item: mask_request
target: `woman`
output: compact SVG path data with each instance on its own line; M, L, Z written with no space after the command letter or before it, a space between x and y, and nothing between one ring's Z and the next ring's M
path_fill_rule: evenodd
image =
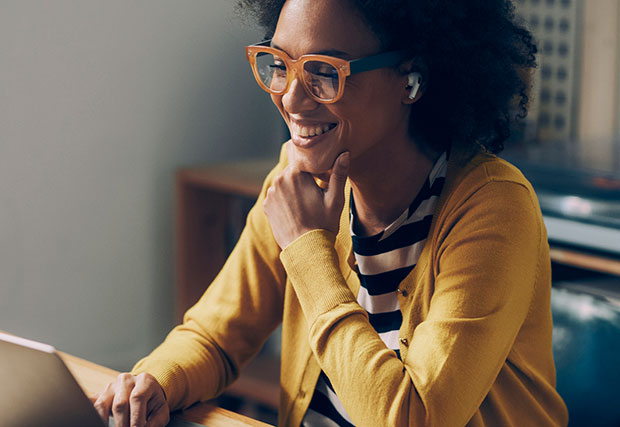
M238 244L218 277L161 346L100 394L95 404L104 418L112 411L117 425L164 425L170 411L220 394L278 324L283 324L280 425L321 425L400 426L567 425L567 411L555 388L555 373L551 349L550 266L545 230L533 188L514 167L494 156L508 136L513 112L524 115L527 100L525 76L534 65L535 48L527 31L515 24L509 1L467 0L454 1L246 0L241 4L258 15L260 22L270 30L270 42L249 46L246 52L260 86L268 91L290 129L292 139L284 144L279 164L269 175Z

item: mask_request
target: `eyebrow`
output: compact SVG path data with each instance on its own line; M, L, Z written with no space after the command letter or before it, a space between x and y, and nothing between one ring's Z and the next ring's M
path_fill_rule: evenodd
M351 57L348 53L334 49L326 49L328 50L323 50L315 52L310 53L310 54L319 55L323 55L336 57L344 59L348 59ZM271 47L281 50L288 54L288 52L274 43L272 41L271 43Z

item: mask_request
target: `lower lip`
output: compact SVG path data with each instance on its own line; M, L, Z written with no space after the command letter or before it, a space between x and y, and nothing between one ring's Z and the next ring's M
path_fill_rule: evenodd
M322 133L321 135L309 137L303 137L297 134L292 134L292 140L293 144L299 148L306 148L304 149L310 148L315 145L321 142L335 130L338 126L336 125L331 129L326 132Z

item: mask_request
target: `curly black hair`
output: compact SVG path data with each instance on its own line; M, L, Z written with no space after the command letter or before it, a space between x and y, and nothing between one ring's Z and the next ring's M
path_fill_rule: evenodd
M419 135L435 151L443 151L451 144L480 145L490 152L496 153L502 150L514 123L527 115L527 108L530 70L535 67L537 49L530 32L516 19L513 3L509 0L348 0L356 7L381 42L384 50L405 49L425 64L428 72L424 96L412 106L410 124L411 135ZM286 0L239 0L237 6L242 12L252 14L266 30L268 39L273 35L281 9Z

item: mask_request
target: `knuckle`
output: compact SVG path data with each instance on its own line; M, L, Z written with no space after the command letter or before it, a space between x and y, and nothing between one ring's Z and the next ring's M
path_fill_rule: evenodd
M156 381L154 376L148 373L142 373L137 376L137 378L138 380L143 383L147 385L151 385L152 384Z
M140 403L145 398L146 394L146 390L134 388L131 393L129 398L132 403Z
M124 383L128 382L133 381L133 375L132 375L129 373L121 373L117 378L120 383Z
M141 373L135 376L134 376L136 384L137 383L142 383L148 380L149 374L145 373Z
M112 407L114 412L117 413L125 413L127 410L129 406L128 401L125 399L119 399L114 401Z

